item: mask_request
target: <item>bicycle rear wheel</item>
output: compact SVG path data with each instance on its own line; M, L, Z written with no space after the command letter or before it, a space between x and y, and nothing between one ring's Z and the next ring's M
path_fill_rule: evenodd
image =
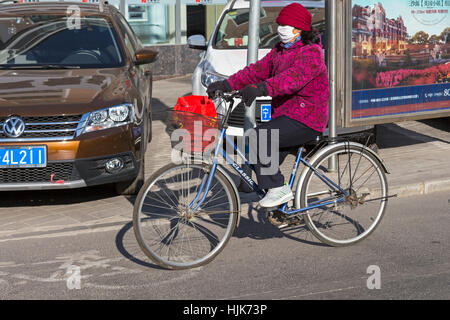
M300 196L296 198L296 204L299 209L317 205L320 207L308 211L304 216L305 223L313 234L322 242L336 247L353 245L369 236L380 223L386 209L388 198L388 186L384 170L379 160L366 148L347 144L337 146L316 159L310 164L322 175L328 178L347 192L349 196L347 197L341 192L335 190L325 183L313 170L309 169L302 183ZM328 170L329 160L336 158L336 170L332 172Z
M135 203L133 217L133 224L136 238L143 252L153 261L164 268L173 269L185 269L198 267L208 263L220 253L234 232L238 215L238 206L236 196L230 182L220 171L216 171L206 198L201 207L194 213L188 208L190 203L195 199L202 183L210 175L206 166L191 164L176 165L172 164L163 168L156 173L145 183L138 196Z

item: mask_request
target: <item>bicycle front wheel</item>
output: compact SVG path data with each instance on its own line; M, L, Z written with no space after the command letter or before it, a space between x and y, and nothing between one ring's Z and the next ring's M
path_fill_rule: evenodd
M365 148L352 145L340 145L323 154L310 164L318 171L316 172L309 168L302 185L300 195L296 200L296 205L302 208L317 207L308 211L304 217L305 223L312 233L322 242L335 247L352 245L368 237L378 226L384 214L388 199L388 186L384 170L379 160L369 151ZM324 176L346 191L347 195L333 187L323 181ZM330 161L335 161L335 171L328 170Z
M207 264L219 254L233 234L236 225L238 214L238 206L236 197L231 182L217 169L210 185L210 189L201 207L195 213L189 208L191 203L196 197L209 175L208 166L189 164L176 165L171 164L156 172L143 186L135 202L133 218L133 224L136 238L143 252L153 261L164 268L173 269L185 269L198 267Z

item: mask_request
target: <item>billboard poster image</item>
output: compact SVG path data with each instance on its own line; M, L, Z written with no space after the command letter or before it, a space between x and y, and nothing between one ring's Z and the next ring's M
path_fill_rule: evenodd
M450 0L352 0L352 9L352 120L408 114L417 114L434 111L450 111Z

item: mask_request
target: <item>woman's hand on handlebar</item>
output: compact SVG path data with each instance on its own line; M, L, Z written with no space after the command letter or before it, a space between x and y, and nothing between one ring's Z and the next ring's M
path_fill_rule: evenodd
M225 81L220 81L212 83L207 89L207 94L210 99L214 99L217 95L217 91L224 92L222 93L232 92L232 90L231 86L227 80L223 80Z
M265 82L262 82L258 84L253 84L248 86L242 90L242 98L244 102L247 107L250 107L257 97L263 96L267 96L268 94L268 90L266 85Z

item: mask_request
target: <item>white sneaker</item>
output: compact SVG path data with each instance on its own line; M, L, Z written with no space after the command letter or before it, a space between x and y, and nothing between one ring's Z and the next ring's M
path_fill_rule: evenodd
M272 208L280 206L286 203L294 198L293 192L292 191L289 186L286 185L278 188L270 189L267 194L259 203L260 206L264 208Z

